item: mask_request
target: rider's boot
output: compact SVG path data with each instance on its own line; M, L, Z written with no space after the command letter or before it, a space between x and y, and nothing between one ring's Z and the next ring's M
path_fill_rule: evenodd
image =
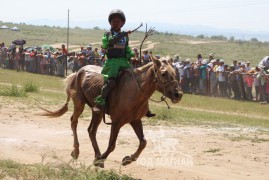
M104 107L105 103L106 103L106 99L110 92L116 85L116 79L112 78L109 78L108 81L105 82L104 86L103 86L101 91L101 95L97 96L95 99L96 104L93 108L92 110L95 112L100 113Z
M155 117L157 115L153 113L149 110L148 111L145 116L148 117Z

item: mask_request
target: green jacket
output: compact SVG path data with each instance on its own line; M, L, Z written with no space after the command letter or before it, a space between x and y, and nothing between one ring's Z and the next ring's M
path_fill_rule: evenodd
M112 35L113 32L112 31L110 32L106 32L102 38L102 43L103 49L104 47L107 51L108 48L111 48L109 43L111 40L112 39L116 37L118 35L116 34ZM122 37L125 39L125 42L121 42L126 44L125 45L126 58L123 59L126 59L127 61L132 57L134 57L134 54L129 46L129 40L128 36ZM121 34L127 33L125 32L121 32ZM108 60L111 59L113 58L108 58ZM118 44L122 43L120 42L118 43L116 44ZM121 58L122 60L122 57L120 57Z

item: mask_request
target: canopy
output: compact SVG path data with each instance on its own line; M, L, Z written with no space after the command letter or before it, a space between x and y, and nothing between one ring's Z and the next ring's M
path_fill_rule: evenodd
M18 40L14 40L12 43L16 45L22 45L26 44L26 41L22 39L16 39Z
M0 29L8 29L10 28L5 25L4 25L0 27Z
M54 52L55 50L51 45L45 44L43 45L41 45L42 50L45 51L48 49L49 49L49 50Z
M20 30L16 27L11 28L12 31L18 31Z

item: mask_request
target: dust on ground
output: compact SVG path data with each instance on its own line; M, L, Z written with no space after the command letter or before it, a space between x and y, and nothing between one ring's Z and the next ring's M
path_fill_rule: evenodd
M140 156L137 161L127 166L121 166L121 161L125 156L130 155L134 152L138 146L138 140L130 125L125 125L121 130L117 142L116 149L110 154L105 162L105 169L115 169L116 172L129 175L135 178L144 179L269 179L269 135L268 130L262 130L252 127L239 127L235 128L227 127L223 127L217 128L213 127L189 126L158 126L144 125L144 131L148 144ZM36 115L41 110L23 103L17 102L0 97L0 147L0 159L11 159L23 163L41 163L42 159L51 155L56 156L64 162L69 162L72 158L70 155L73 148L73 138L69 119L71 115L70 111L61 117L57 118L49 118ZM90 122L86 116L78 123L78 135L80 143L80 155L77 161L90 166L94 158L94 154L87 131ZM110 126L101 123L97 136L101 152L105 151L107 147L110 130ZM84 110L89 111L89 107ZM147 121L146 117L143 121Z

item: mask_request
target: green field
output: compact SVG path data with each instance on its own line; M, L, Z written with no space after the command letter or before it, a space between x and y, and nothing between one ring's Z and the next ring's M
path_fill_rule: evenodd
M173 104L167 100L172 108L168 110L165 103L157 103L153 101L150 101L150 105L152 110L158 114L151 123L164 123L182 125L200 125L223 126L252 126L264 128L269 128L268 105L262 105L256 102L238 101L220 98L210 98L206 96L202 96L185 94L179 104ZM40 104L47 106L55 105L55 108L65 102L66 98L64 86L63 82L63 78L29 73L27 72L19 72L12 70L0 69L0 85L1 89L0 94L4 91L8 91L12 85L19 88L23 88L25 85L30 83L35 85L40 88L40 91L33 93L27 93L27 97L18 97L18 100L27 102L30 106L35 106L37 98ZM161 96L161 94L157 92L153 94L152 99L159 100ZM84 111L84 115L91 115L91 112ZM70 103L71 107L72 103Z

